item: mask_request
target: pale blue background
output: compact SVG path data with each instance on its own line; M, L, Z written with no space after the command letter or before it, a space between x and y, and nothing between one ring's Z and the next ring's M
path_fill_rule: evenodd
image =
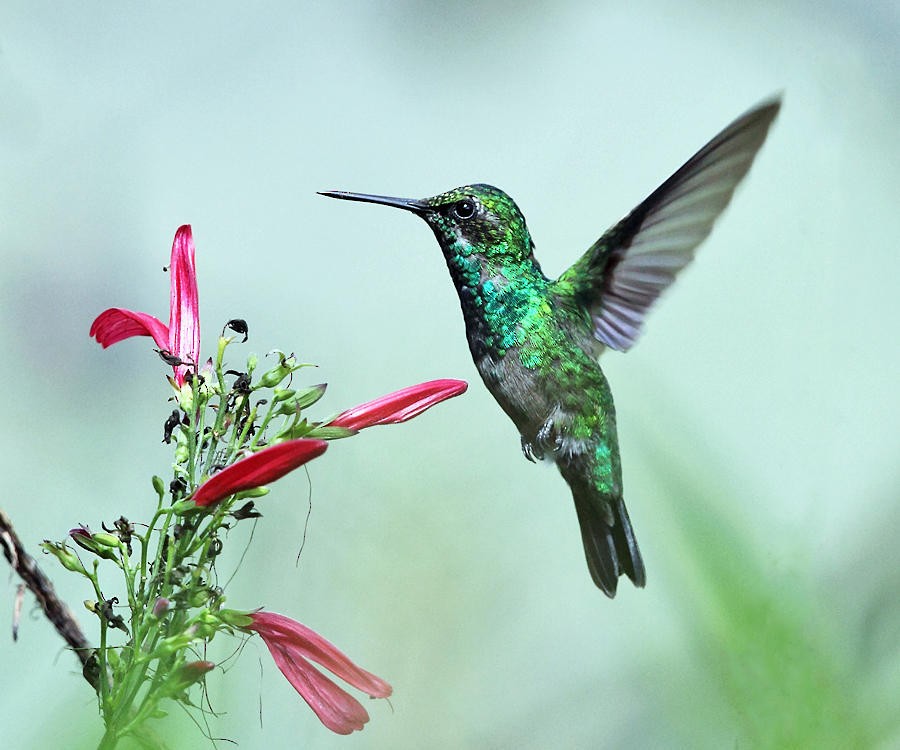
M839 747L863 735L876 747L898 747L900 572L898 488L900 153L900 16L894 3L611 3L59 3L7 0L0 9L0 231L4 372L3 506L31 548L80 522L149 517L151 474L164 474L172 457L159 442L168 407L164 370L145 340L103 351L86 336L92 317L112 304L167 315L168 281L162 272L177 225L192 222L197 246L205 352L228 317L248 318L252 338L245 351L292 350L320 367L302 378L330 384L320 417L407 384L438 377L467 378L471 390L406 426L374 429L332 448L310 467L313 510L300 567L294 566L307 510L308 483L302 472L276 486L228 601L237 608L264 606L302 619L396 687L391 704L365 701L373 719L363 733L341 739L322 728L255 641L210 680L212 736L234 738L242 748L778 747L822 731ZM320 199L314 191L331 188L424 197L472 181L489 181L510 191L526 214L545 272L556 275L720 128L757 101L781 89L786 104L749 178L689 271L659 305L633 353L603 358L617 399L628 503L649 571L646 591L625 584L613 603L592 587L569 494L554 470L524 462L514 429L480 384L468 353L457 301L436 245L424 224L397 211ZM70 656L28 598L19 644L0 638L4 682L0 710L5 748L93 746L100 734L95 705ZM160 731L172 747L202 747L200 734L175 706ZM90 634L97 631L79 602L92 592L43 559ZM0 624L10 621L15 580L8 578L0 597ZM834 732L838 699L862 734ZM225 658L237 643L222 639L215 656ZM246 536L230 540L232 566Z

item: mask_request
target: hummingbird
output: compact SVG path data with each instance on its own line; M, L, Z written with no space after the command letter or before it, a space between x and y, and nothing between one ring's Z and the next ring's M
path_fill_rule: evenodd
M624 218L609 229L556 281L545 276L535 256L532 238L520 209L504 191L487 184L469 184L423 200L338 191L321 192L326 197L392 206L418 215L430 226L440 246L459 298L471 355L484 384L518 429L523 455L531 461L551 458L572 491L588 567L594 583L610 598L615 596L619 577L626 574L637 588L646 585L645 568L625 504L613 396L597 358L606 348L627 352L639 337L647 312L689 262L747 173L780 108L780 99L773 97L740 116L707 143Z

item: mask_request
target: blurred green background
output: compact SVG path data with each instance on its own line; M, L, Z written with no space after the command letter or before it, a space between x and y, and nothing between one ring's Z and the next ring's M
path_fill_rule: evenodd
M894 2L623 3L58 3L6 0L0 8L0 237L5 388L2 503L31 549L80 522L149 517L152 473L166 474L172 454L159 441L168 410L164 368L143 339L103 351L86 336L92 317L113 304L167 316L168 279L162 272L177 225L192 222L198 253L204 350L229 317L250 321L248 352L283 348L321 366L303 374L309 383L330 382L321 417L407 384L438 377L467 378L470 391L406 425L374 429L335 445L309 468L313 511L298 568L310 484L302 472L277 484L228 599L230 606L284 611L314 628L396 687L392 702L366 702L373 719L363 732L344 739L326 731L281 676L257 640L210 681L211 734L248 748L607 748L900 747L900 525L898 300L900 216L900 15ZM639 347L602 360L617 399L627 500L649 571L646 591L623 584L615 602L602 597L589 580L569 491L553 469L524 462L515 429L484 390L469 357L456 296L427 226L398 211L321 199L314 191L330 188L424 197L470 181L488 181L512 193L527 217L545 272L556 275L734 116L780 89L786 103L752 172L693 265L654 311ZM101 733L95 703L61 642L28 598L19 643L1 637L3 747L93 747ZM157 730L173 749L205 746L191 720L176 708ZM90 634L97 632L79 603L92 592L41 557ZM220 569L227 579L247 537L240 528ZM0 622L10 622L15 579L5 577ZM238 643L214 642L220 660Z

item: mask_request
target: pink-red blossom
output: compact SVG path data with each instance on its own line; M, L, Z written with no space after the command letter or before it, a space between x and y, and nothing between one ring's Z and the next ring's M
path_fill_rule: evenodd
M191 499L197 506L209 506L237 492L252 489L276 480L323 453L327 447L326 441L301 438L280 443L262 449L232 464L213 475L196 489Z
M343 412L328 424L355 430L359 430L370 426L399 423L414 418L435 404L463 393L467 388L467 382L450 379L439 379L411 386L391 393Z
M110 308L101 313L93 322L90 333L104 348L128 338L136 336L150 336L161 350L176 358L183 364L174 365L174 380L179 387L184 384L187 371L198 362L200 337L198 295L195 262L195 252L190 225L184 225L177 230L172 248L169 268L170 278L170 313L168 326L152 315L121 308Z
M392 689L388 683L358 666L331 643L304 625L283 615L270 612L260 611L248 615L252 622L245 628L256 632L263 638L277 666L326 727L339 734L348 734L355 730L361 730L369 718L367 711L356 699L309 663L314 661L352 686L375 698L385 698L391 695Z

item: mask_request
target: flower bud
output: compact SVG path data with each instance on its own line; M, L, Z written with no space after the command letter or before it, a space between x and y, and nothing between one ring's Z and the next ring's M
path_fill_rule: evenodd
M170 609L170 600L164 597L158 597L155 602L152 611L153 615L158 619L160 619L168 613Z
M190 452L186 443L179 443L175 449L174 458L176 464L183 464L188 461Z
M192 685L202 680L208 672L215 668L216 664L209 661L193 661L184 664L172 671L160 689L162 694L170 697L179 695Z
M272 388L280 383L293 372L303 366L297 363L297 359L293 354L287 355L282 351L275 349L268 354L278 356L279 361L278 365L267 372L261 378L258 387Z
M207 624L201 621L197 623L193 626L196 630L195 634L197 638L205 639L211 641L218 630L218 624L215 626Z
M45 539L41 546L48 553L54 555L67 570L87 575L86 571L76 554L67 548L63 542L55 543Z
M194 394L192 384L186 381L178 390L177 400L180 407L186 414L192 413L194 402Z
M204 588L201 588L194 591L189 595L188 602L189 607L196 608L200 607L206 604L210 598L210 594L208 590Z
M102 546L114 549L119 549L121 546L121 542L118 537L108 533L102 532L97 532L92 534L92 539L97 543Z
M298 409L303 409L317 402L325 393L328 384L323 383L300 390L297 393L296 404Z
M79 546L88 551L102 558L117 561L117 556L113 550L118 550L120 543L118 539L111 535L100 532L99 536L103 538L102 542L97 539L98 534L92 534L86 526L80 526L70 530L69 535L72 540ZM111 539L113 544L108 543Z
M325 394L326 384L320 384L315 386L296 391L294 397L287 400L280 404L276 413L283 416L288 416L293 415L315 403Z
M278 404L275 410L275 414L279 416L291 416L297 414L300 410L297 405L297 400L295 396Z
M180 430L176 433L175 440L175 463L180 464L187 463L188 458L190 455L190 449L188 446L186 431Z
M165 487L164 482L161 477L154 475L152 478L152 485L155 491L161 500L164 496L165 492Z
M271 388L281 383L285 378L289 376L292 371L290 368L279 365L263 374L259 382L259 387Z
M296 390L292 389L284 389L276 388L272 399L272 403L275 404L288 399L292 398L296 394Z

